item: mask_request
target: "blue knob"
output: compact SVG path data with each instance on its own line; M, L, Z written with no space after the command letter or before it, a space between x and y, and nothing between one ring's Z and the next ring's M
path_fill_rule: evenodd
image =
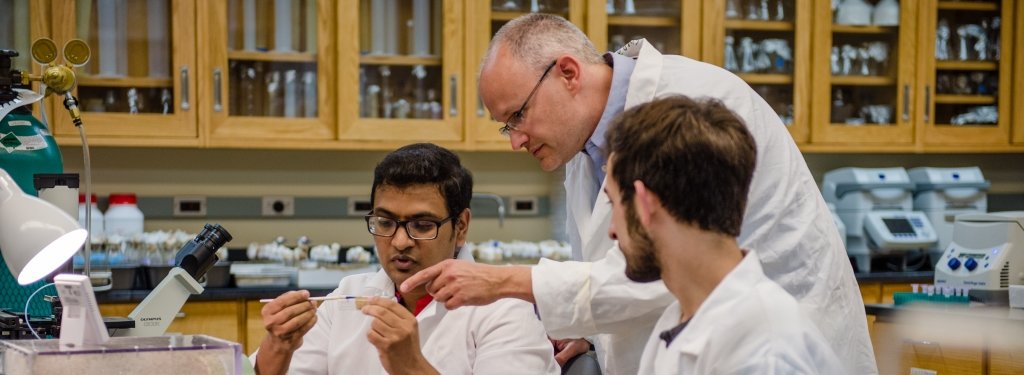
M969 271L973 271L978 265L978 263L972 258L968 258L964 263L965 268L969 269L967 270Z
M952 270L956 270L960 267L961 263L957 258L951 258L947 263L948 267Z

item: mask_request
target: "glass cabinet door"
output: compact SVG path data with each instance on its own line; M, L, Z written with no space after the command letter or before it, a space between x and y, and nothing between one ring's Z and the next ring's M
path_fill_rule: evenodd
M1018 108L1013 113L1012 143L1019 146L1024 144L1024 111L1018 110L1024 107L1024 78L1024 66L1021 62L1024 57L1024 27L1015 27L1015 35L1013 52L1012 56L1007 53L1000 56L1008 56L1016 59L1017 64L1013 64L1014 68L1013 75L1017 78L1013 80L1013 103L1012 108ZM1019 17L1024 17L1024 1L1016 1L1016 15ZM1022 22L1019 18L1014 22ZM1008 22L1007 25L1013 24Z
M336 103L340 111L340 139L366 145L366 141L381 141L378 147L417 141L459 142L464 140L461 123L465 110L460 106L462 35L461 24L463 2L452 0L348 0L341 3L337 36L339 48L339 93Z
M84 41L91 47L91 59L78 70L76 95L79 100L87 133L96 144L122 144L137 145L139 139L143 144L152 142L177 145L198 145L194 106L196 102L194 75L195 57L194 0L56 0L53 7L64 11L54 13L55 40L59 46L74 37ZM61 115L64 107L54 109L57 135L78 135L68 115Z
M968 1L926 0L926 6L922 7L919 28L920 61L925 68L918 72L922 127L924 143L936 145L1008 145L1011 115L1010 95L1012 83L1013 0Z
M219 0L203 1L199 13L199 46L205 55L201 72L197 78L204 98L199 120L208 126L210 146L251 147L253 142L270 147L308 147L318 141L336 140L331 90L333 79L333 51L329 49L334 18L334 0Z
M602 1L592 0L588 2L587 29L588 34L599 51L616 51L631 40L645 38L664 54L677 54L699 59L701 37L700 8L703 2L698 0L610 0Z
M911 108L915 67L914 58L915 23L918 0L843 0L839 1L814 1L815 8L813 54L812 143L830 146L842 145L908 146L914 143L913 114Z
M511 150L508 138L499 134L498 130L502 124L494 121L478 95L478 80L480 64L493 35L508 21L527 13L545 13L558 15L572 22L583 30L584 0L492 0L488 1L467 1L466 29L475 31L466 35L467 45L464 63L466 80L466 108L470 111L467 123L469 142L469 147L476 149Z
M704 39L702 56L704 61L721 66L738 75L754 88L776 111L797 143L807 143L809 135L810 56L811 0L721 0L704 3Z
M18 52L18 56L12 58L11 69L38 75L41 71L40 66L32 61L30 46L34 40L45 37L52 38L48 16L50 7L49 2L40 2L28 0L6 0L0 2L0 49L11 50ZM40 104L33 104L33 111L36 118L41 118ZM52 108L54 101L46 99L46 109ZM31 88L35 91L39 91L38 83L33 83Z

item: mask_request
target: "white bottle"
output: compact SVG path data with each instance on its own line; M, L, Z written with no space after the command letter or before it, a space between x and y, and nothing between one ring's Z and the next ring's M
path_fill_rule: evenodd
M97 206L97 198L95 194L92 194L91 205L90 203L92 233L91 237L94 239L102 239L105 235L104 220L104 216ZM85 218L86 211L85 194L79 194L79 203L78 220L80 225L84 228L86 227Z
M137 199L134 193L116 193L109 196L109 205L104 217L106 235L118 235L130 238L135 235L143 233L144 229L144 217L143 213L137 206Z

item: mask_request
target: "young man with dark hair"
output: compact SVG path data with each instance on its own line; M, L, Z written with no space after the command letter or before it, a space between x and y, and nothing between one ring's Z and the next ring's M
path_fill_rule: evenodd
M740 118L715 99L695 101L683 96L670 96L631 108L615 119L606 139L610 152L605 190L612 204L612 221L607 235L618 242L626 260L625 276L636 282L662 281L676 299L663 313L649 339L640 362L640 374L839 374L845 372L837 357L817 328L801 311L796 300L765 275L756 249L741 249L737 243L756 160L756 145Z
M261 313L268 334L253 357L257 373L264 375L290 373L313 374L343 373L360 374L549 374L558 372L550 344L530 304L519 300L509 300L483 307L464 308L450 311L432 299L423 287L399 293L396 286L418 271L447 259L473 260L470 253L459 251L465 241L471 216L472 177L454 153L432 144L412 144L390 153L376 166L371 193L372 210L365 218L368 230L373 236L382 268L378 273L345 277L331 296L376 296L359 309L353 309L353 300L327 300L317 308L307 291L287 292L266 305Z

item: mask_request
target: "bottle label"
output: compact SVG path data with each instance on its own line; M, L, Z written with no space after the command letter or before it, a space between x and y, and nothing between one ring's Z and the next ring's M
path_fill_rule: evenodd
M8 153L12 153L16 151L31 151L45 149L48 147L43 136L39 135L19 136L12 133L0 133L0 149L4 150Z

